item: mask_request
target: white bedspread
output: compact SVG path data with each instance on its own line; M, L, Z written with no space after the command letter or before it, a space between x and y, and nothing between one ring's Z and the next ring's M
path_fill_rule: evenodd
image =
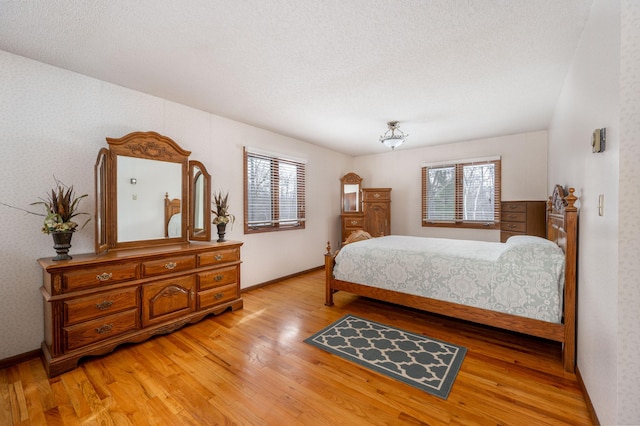
M386 236L348 244L342 248L336 258L334 273L336 279L502 312L557 323L562 321L562 295L564 283L564 255L561 249L552 242L542 238L527 236L513 236L505 243L404 236Z

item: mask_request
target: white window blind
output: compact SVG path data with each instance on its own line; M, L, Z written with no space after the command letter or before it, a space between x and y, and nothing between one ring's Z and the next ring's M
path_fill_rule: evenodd
M305 217L305 165L302 161L288 159L268 153L251 151L245 148L244 152L245 162L245 233L272 231L288 229L304 229Z
M423 215L422 221L424 226L452 226L494 228L498 226L500 218L500 186L501 166L500 159L484 159L466 160L459 162L440 163L431 165L423 165L422 171Z

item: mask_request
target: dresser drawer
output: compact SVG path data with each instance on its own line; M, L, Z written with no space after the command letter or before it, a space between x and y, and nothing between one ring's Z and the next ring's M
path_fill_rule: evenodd
M503 202L501 208L502 206L502 212L519 212L524 213L526 212L527 206L525 202Z
M237 266L232 266L230 267L225 267L217 269L213 271L203 272L198 274L199 291L234 283L235 284L238 280Z
M137 263L120 264L108 265L84 269L68 271L63 274L63 287L65 291L72 291L98 285L115 283L128 280L135 279L138 265Z
M525 233L526 231L526 223L522 222L502 222L501 226L501 230L506 231L520 233Z
M214 288L209 290L198 292L198 309L202 309L223 303L238 298L238 288L237 284L231 284Z
M138 307L137 287L133 287L109 292L101 293L87 297L75 299L67 300L63 302L64 316L64 325L70 325L122 311L129 309Z
M364 225L364 218L362 217L354 217L352 218L348 217L344 217L343 220L343 224L345 229L352 229L350 228L362 229Z
M138 309L132 309L124 312L118 313L94 320L63 328L63 332L65 336L66 350L72 350L137 329Z
M369 189L365 189L363 192L363 201L390 201L390 190L382 190L378 191Z
M195 256L177 256L175 257L168 257L160 260L148 261L142 263L142 272L143 276L152 276L166 274L195 268Z
M228 262L237 261L240 259L240 252L238 248L230 248L226 249L222 249L210 252L202 253L198 255L198 260L199 266L207 266L219 264Z
M526 213L522 212L502 212L501 214L501 218L502 222L526 222Z

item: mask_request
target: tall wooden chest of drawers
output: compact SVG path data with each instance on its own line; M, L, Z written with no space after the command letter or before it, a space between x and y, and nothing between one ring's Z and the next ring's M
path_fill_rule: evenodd
M78 255L67 261L39 260L45 278L41 290L44 300L45 339L42 345L46 371L51 378L75 367L82 356L107 354L122 343L140 342L158 334L169 333L187 324L199 321L209 314L218 314L228 309L234 310L242 308L244 302L240 296L240 242L229 241L221 243L191 243L114 251L99 255L88 254Z
M501 222L500 226L501 232L501 242L505 242L510 236L517 235L530 235L542 237L546 236L545 220L546 216L546 201L503 201L501 205Z
M391 188L363 188L363 200L364 230L374 237L377 237L391 234L390 230L391 218L391 209L390 205L391 201Z

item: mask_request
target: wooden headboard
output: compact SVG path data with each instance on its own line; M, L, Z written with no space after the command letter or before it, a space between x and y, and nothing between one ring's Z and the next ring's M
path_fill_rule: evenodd
M578 198L574 195L575 189L570 187L568 196L563 187L557 184L547 203L547 239L556 243L566 254L568 246L568 233L574 230L573 224L568 223L569 219L576 215L570 213L577 213L577 209L574 205Z
M165 193L164 204L165 237L169 237L169 223L173 215L181 212L181 200L176 198L170 200L168 193Z

